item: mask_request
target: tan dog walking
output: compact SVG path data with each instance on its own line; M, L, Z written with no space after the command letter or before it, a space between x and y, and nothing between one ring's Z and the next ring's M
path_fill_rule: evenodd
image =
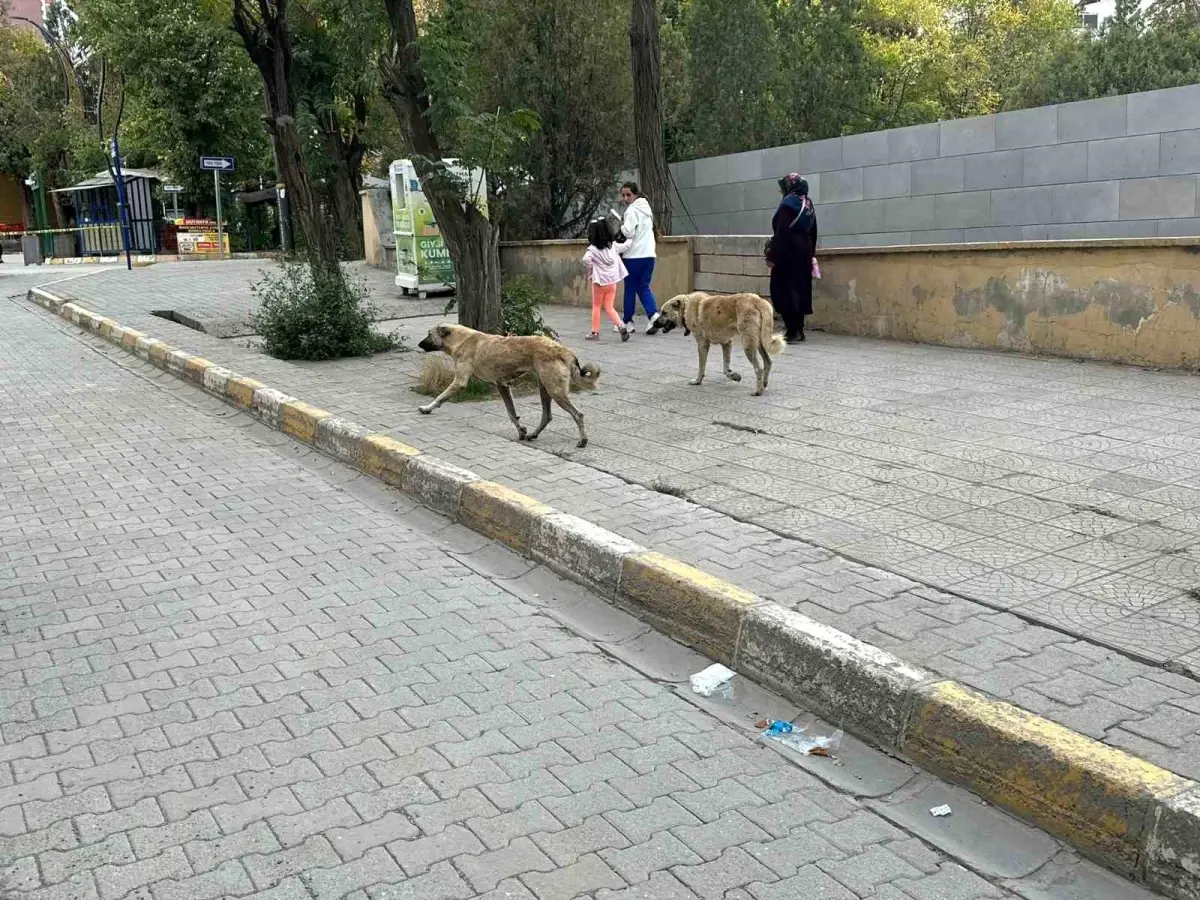
M521 441L534 441L551 421L551 400L555 402L573 418L579 430L578 448L585 448L588 442L582 413L571 403L570 390L573 381L588 387L594 386L600 375L600 368L592 364L581 364L573 351L557 341L541 336L499 336L476 331L461 325L443 324L434 327L418 345L425 352L443 351L454 360L455 373L453 382L429 404L418 408L421 413L430 414L469 382L472 377L495 385ZM542 420L532 434L522 425L516 412L511 391L512 382L531 371L538 379L542 406Z
M773 332L774 312L769 302L756 294L746 293L725 295L694 292L674 297L661 307L659 325L665 333L676 327L684 327L685 334L694 333L699 354L699 371L691 385L700 385L704 380L709 347L715 343L722 347L724 375L731 381L740 382L742 376L731 369L731 352L733 339L740 336L744 351L756 374L755 396L761 395L768 385L772 364L771 354L781 354L786 346L783 336Z

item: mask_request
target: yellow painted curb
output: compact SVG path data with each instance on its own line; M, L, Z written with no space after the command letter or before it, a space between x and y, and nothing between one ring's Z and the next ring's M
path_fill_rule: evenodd
M516 550L527 550L530 530L539 517L555 512L554 508L496 482L481 481L467 485L464 489L461 503L460 516L465 525Z
M189 380L202 386L204 382L204 374L207 369L215 366L214 363L206 359L198 357L191 357L185 361L183 372L184 376Z
M166 370L168 356L175 350L171 346L160 342L149 347L148 354L148 361L157 367Z
M139 338L145 337L144 333L134 329L126 328L120 344L126 349L132 351L136 350L137 343Z
M1022 709L947 681L919 690L901 748L916 764L966 786L992 801L1032 821L1115 870L1134 874L1158 803L1193 785L1186 779Z
M280 405L279 415L280 415L279 427L281 431L306 443L310 444L314 442L319 422L333 414L326 411L296 399L290 399Z
M99 319L98 330L101 336L107 340L112 340L114 332L120 328L119 324L115 321L106 317Z
M261 383L253 379L235 375L229 378L226 384L224 396L240 408L247 410L251 408L255 391L267 387Z
M401 488L409 459L420 455L420 451L410 446L383 435L372 435L362 440L361 462L360 467L366 473L379 478L391 486Z
M766 602L756 595L681 562L653 551L628 555L623 559L617 599L628 602L660 628L696 646L712 657L727 664L733 661L743 618L753 608Z

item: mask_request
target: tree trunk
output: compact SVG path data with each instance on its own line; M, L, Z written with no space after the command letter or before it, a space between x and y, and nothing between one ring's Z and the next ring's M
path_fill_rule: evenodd
M233 0L233 27L242 39L249 56L259 70L264 82L268 113L265 124L275 140L280 168L296 224L310 265L339 273L335 234L324 223L313 191L303 150L296 128L292 74L293 56L287 22L287 0Z
M355 136L348 143L338 129L332 132L326 131L324 135L327 152L334 161L337 169L332 185L332 198L334 216L337 222L338 235L344 254L351 259L361 259L364 253L362 202L359 192L362 188L361 167L364 149Z
M391 33L391 48L380 61L383 93L396 114L401 133L432 211L444 238L455 272L459 324L482 331L498 332L502 325L501 300L501 276L498 251L499 229L473 204L465 202L461 190L442 175L441 160L446 156L428 118L430 102L417 44L418 35L413 0L385 0Z
M444 234L454 260L459 324L481 331L499 332L502 324L501 295L501 275L499 255L499 233L483 216L476 216L467 226L472 230L465 240L459 240L457 253L453 248L448 234ZM463 301L468 297L475 298L469 305Z
M657 0L632 0L630 35L632 75L634 99L634 120L640 189L651 205L658 232L670 235L672 227L672 209L670 183L663 138L664 130L663 104L661 80L661 51Z
M331 199L338 232L337 236L339 249L346 258L359 260L365 255L361 196L362 184L362 162L367 148L361 137L366 120L366 102L364 97L354 97L353 101L355 114L355 123L346 134L343 130L333 109L319 110L310 103L310 110L320 126L323 145L336 170L331 187Z

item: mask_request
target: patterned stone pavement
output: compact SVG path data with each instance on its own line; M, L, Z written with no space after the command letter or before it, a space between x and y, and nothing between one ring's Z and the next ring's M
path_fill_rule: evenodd
M553 615L586 622L610 641L647 634L636 622L375 483L294 444L202 394L28 306L0 300L6 318L0 348L0 853L6 895L33 900L376 900L478 898L517 900L792 900L977 900L1009 897L1150 900L1151 895L1085 864L1047 838L882 756L871 777L899 784L837 790L721 719L559 625ZM967 868L920 838L942 827L940 839L974 858ZM953 825L929 818L925 807L951 797Z
M608 333L598 346L573 339L586 328L584 311L553 309L546 318L585 356L605 369L599 393L582 398L593 442L585 452L573 451L573 429L558 419L536 446L517 445L499 403L449 404L431 418L417 416L411 377L424 360L416 352L323 364L288 364L145 314L166 296L179 309L236 292L245 270L210 265L206 268L161 267L80 278L59 289L95 309L366 425L391 434L696 565L921 664L1194 778L1200 772L1200 603L1188 592L1200 585L1200 413L1195 377L1110 366L820 335L781 357L766 397L711 373L703 388L688 387L695 365L694 343L678 333L621 344ZM415 337L433 320L410 319L398 325ZM537 403L520 402L532 417Z
M137 269L134 274L141 298L155 304L146 310L181 312L202 326L206 333L223 338L243 337L254 334L252 316L259 303L252 288L274 265L268 262L255 260L237 260L221 264L215 290L194 290L183 309L174 302L173 287L182 278L202 287L213 270L208 262L188 262L165 264ZM424 301L403 297L395 287L390 274L358 262L347 264L345 268L350 277L364 284L371 296L379 319L394 319L417 314L438 316L445 308L445 300L433 298ZM105 290L108 285L126 284L132 276L122 267L105 265L85 270L99 275L98 290ZM82 268L62 266L54 269L57 278L77 274Z

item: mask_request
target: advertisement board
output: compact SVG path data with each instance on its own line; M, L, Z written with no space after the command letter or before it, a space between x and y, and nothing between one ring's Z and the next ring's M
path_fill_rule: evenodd
M396 160L389 167L397 261L396 284L407 292L416 292L422 297L431 292L450 291L454 286L454 273L450 254L411 160ZM487 215L486 175L478 168L468 173L452 160L445 160L448 169L468 182L475 204Z

